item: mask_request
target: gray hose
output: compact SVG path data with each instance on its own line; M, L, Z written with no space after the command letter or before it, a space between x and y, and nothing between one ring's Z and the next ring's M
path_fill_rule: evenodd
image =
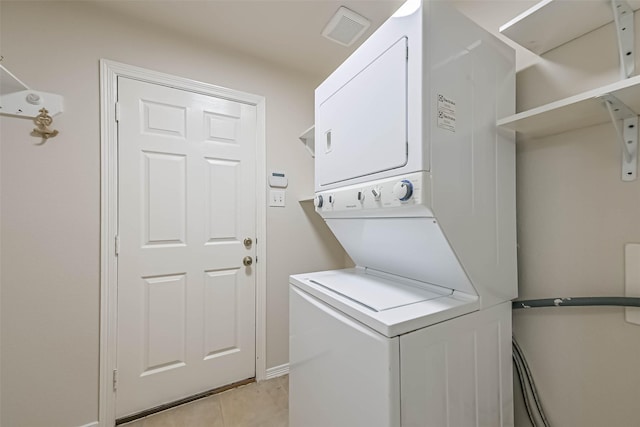
M512 301L512 309L523 309L545 307L580 306L613 306L636 307L640 307L640 298L636 297L571 297L567 298L554 298Z

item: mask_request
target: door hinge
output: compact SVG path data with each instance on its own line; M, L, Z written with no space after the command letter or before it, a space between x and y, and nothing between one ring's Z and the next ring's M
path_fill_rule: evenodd
M258 263L258 256L255 257L255 262Z
M116 235L115 238L115 255L118 256L119 254L120 246L120 242L119 235Z
M117 391L118 377L118 373L117 369L114 369L113 372L113 378L112 376L113 384L113 391L115 392Z
M119 122L121 117L121 110L119 102L116 102L115 107L115 118L116 122Z

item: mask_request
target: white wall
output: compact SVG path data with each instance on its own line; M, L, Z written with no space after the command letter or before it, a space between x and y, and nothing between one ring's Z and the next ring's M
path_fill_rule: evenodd
M519 253L519 290L521 299L563 296L619 296L624 294L624 243L640 241L640 181L622 182L620 178L621 151L612 124L605 124L528 142L519 141L517 148L517 178ZM521 344L533 371L551 425L589 427L638 425L638 397L640 393L640 370L638 366L640 351L640 326L625 323L623 308L550 308L514 311L514 334ZM518 110L520 111L619 80L617 48L614 25L608 25L548 53L537 66L521 71L517 77ZM517 405L516 426L530 426L522 405ZM636 50L640 45L640 14L636 13ZM636 54L636 64L640 68L640 55Z
M42 145L30 133L34 123L23 118L0 118L1 243L1 385L0 424L7 427L18 426L76 427L97 420L98 398L100 176L99 137L99 62L100 57L266 96L267 119L267 169L283 169L290 175L286 208L267 208L267 368L288 363L288 275L304 271L338 268L344 264L344 252L307 204L298 204L297 198L313 193L313 161L296 137L313 122L313 90L318 80L243 56L104 11L91 2L1 2L0 7L3 64L33 88L61 94L65 96L65 112L55 118L53 126L61 134Z

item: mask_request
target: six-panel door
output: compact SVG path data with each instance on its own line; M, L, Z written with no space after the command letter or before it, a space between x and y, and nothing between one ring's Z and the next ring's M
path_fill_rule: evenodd
M242 265L245 256L255 257L255 242L247 247L243 242L247 236L255 240L256 214L255 177L256 107L241 103L125 78L118 78L118 100L120 112L118 127L119 185L118 328L118 365L117 418L256 375L255 373L255 267Z

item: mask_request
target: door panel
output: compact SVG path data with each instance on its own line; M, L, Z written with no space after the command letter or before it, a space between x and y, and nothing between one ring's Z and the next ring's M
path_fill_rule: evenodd
M407 38L402 38L384 51L379 56L333 94L317 106L316 119L315 151L316 155L316 181L323 186L404 166L407 161Z
M142 195L144 202L143 225L144 245L165 244L186 244L186 156L163 153L143 152L141 152L143 165L142 164L143 184Z
M237 234L237 220L238 210L237 199L240 163L234 160L230 160L207 158L208 178L208 189L207 193L208 197L208 239L207 243L214 243L225 240L233 239ZM224 204L219 203L219 200L227 200Z
M141 376L149 375L157 372L184 366L186 362L185 346L186 340L185 334L186 316L185 304L186 298L186 275L165 276L144 278L142 283L144 295L141 309L145 313L144 320L144 335L143 339L144 349L144 364Z
M186 133L186 115L187 111L185 107L173 105L165 105L156 103L149 101L142 101L141 104L143 108L143 133L151 135L155 134L159 135L179 137L185 137Z
M238 117L230 117L214 113L207 113L206 118L208 121L208 140L213 141L229 143L236 143L236 139L238 123Z
M241 103L124 78L118 78L118 98L121 114L118 126L119 180L118 331L118 387L116 399L117 418L210 389L255 376L255 280L252 268L242 265L243 256L255 256L255 247L245 247L242 242L247 237L255 238L256 199L255 176L256 107Z
M204 314L205 318L204 337L204 354L205 359L218 357L240 350L238 337L237 306L236 301L238 297L237 289L238 269L228 269L230 270L212 271L206 273L205 284Z

